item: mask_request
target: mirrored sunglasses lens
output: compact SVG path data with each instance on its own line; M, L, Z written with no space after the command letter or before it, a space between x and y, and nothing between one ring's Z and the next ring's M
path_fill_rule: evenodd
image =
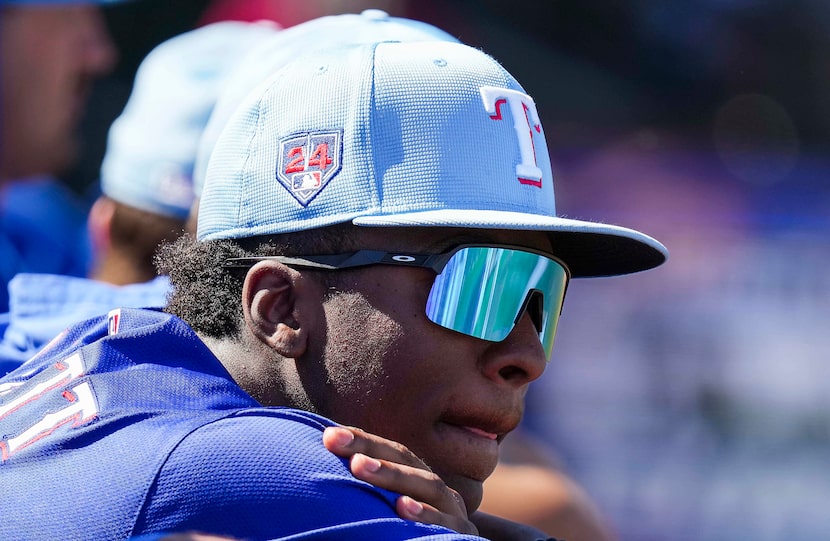
M535 290L543 294L543 315L540 336L546 353L550 355L556 325L567 280L567 275L563 267L551 259L532 253L503 248L487 247L468 247L460 250L453 255L435 281L428 300L426 311L430 320L447 328L476 337L492 341L503 341L511 331L530 291Z

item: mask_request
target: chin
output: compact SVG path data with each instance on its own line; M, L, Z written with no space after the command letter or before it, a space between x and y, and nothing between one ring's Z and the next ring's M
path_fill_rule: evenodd
M468 515L476 511L480 505L483 495L483 482L460 475L443 475L439 473L447 485L455 490L463 497Z

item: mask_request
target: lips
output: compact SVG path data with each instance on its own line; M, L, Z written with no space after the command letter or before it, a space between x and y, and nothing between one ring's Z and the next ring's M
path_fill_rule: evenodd
M492 473L498 463L500 443L506 435L518 425L523 409L521 400L511 396L490 394L485 399L474 402L467 396L453 397L445 402L446 407L432 423L432 436L425 440L424 459L437 474L450 486L461 493L472 510L476 508L481 497L482 484Z
M481 482L491 474L498 460L500 443L509 429L495 428L499 425L468 417L461 419L444 419L435 426L438 439L435 457L441 457L430 465L443 477L448 474Z
M468 426L460 427L478 436L482 437L486 439L495 440L498 438L498 434L489 432L476 427Z
M500 414L493 412L456 415L449 414L442 417L441 421L446 424L463 431L468 434L482 439L500 442L506 434L515 429L518 424L521 417L521 413L510 413Z

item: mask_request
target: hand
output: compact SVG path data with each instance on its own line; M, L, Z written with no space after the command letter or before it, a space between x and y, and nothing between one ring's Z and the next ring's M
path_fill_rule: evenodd
M396 512L403 518L423 523L440 525L461 533L477 535L479 530L467 517L466 507L460 494L446 485L441 478L432 472L426 464L402 444L373 435L355 427L327 427L323 434L323 441L326 448L337 456L350 459L350 469L354 476L375 486L403 494L396 502Z

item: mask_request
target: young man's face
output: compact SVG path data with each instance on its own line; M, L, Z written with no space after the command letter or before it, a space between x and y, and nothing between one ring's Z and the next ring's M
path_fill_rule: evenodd
M407 445L450 485L463 495L470 511L479 505L482 482L497 465L499 441L521 421L527 385L543 373L547 360L531 317L525 313L506 340L492 343L443 328L427 319L424 308L436 273L428 269L378 265L345 272L342 285L324 306L327 336L322 350L328 385L311 398L322 413L344 424L354 425ZM550 242L544 233L425 228L405 230L375 229L367 231L365 249L396 250L439 254L461 244L476 243L510 244L551 252Z
M21 6L3 6L0 15L0 88L2 103L2 154L0 164L0 178L17 178L40 174L57 174L73 164L77 151L77 126L85 107L92 79L109 71L116 61L116 52L98 7L93 5L25 5Z

